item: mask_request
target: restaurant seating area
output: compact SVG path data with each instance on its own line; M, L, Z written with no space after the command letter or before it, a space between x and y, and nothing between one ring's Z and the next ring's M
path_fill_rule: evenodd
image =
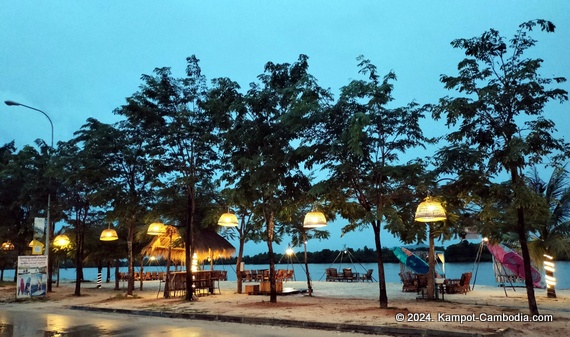
M465 294L470 290L471 272L464 272L459 279L435 279L437 280L441 280L441 282L436 282L438 292L445 294L456 294L460 293ZM415 274L406 271L406 272L399 273L402 283L402 292L415 292L423 294L427 286L427 274Z
M241 277L243 282L258 282L269 281L269 269L264 269L260 270L245 270L241 271ZM288 281L294 279L294 270L278 269L275 275L276 281Z
M445 292L449 294L454 294L461 293L465 294L472 289L470 289L470 283L472 274L471 272L463 273L460 279L446 279L444 282L445 288Z

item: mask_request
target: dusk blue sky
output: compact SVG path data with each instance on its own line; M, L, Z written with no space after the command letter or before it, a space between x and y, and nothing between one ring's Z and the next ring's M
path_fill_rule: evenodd
M491 27L511 38L520 23L539 18L553 21L557 27L554 35L536 31L532 34L539 42L528 56L539 56L545 60L542 75L570 77L570 1L489 1L252 1L149 1L141 0L103 1L0 1L0 101L12 100L44 110L54 121L55 141L68 140L90 116L108 124L119 120L111 113L139 88L141 74L150 74L155 67L171 66L174 76L184 76L185 57L196 54L206 78L229 77L245 88L261 73L266 62L295 62L300 54L308 54L311 73L337 96L339 88L358 78L356 57L362 54L376 65L382 75L393 69L397 76L393 105L400 106L414 100L421 104L436 102L442 96L455 93L444 90L439 80L441 74L456 75L457 64L463 57L462 51L450 48L452 39L478 36ZM35 111L0 104L0 145L14 140L19 148L40 138L50 141L49 125L45 117ZM374 247L372 229L340 236L340 229L345 223L340 219L328 225L332 238L326 242L310 241L309 250L352 248ZM546 116L556 122L561 136L568 138L568 104L562 105L550 104ZM428 118L422 124L428 136L439 136L446 132L445 126ZM246 255L266 251L266 245L247 244ZM382 238L384 245L390 247L400 243L385 232ZM411 157L432 155L430 150L407 154ZM568 82L560 86L569 91Z

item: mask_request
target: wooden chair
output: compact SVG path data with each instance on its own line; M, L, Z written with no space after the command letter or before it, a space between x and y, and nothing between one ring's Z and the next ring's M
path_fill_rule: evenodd
M368 281L372 282L373 280L372 276L373 270L374 269L368 269L366 273L367 274L362 275L360 278L361 281Z
M414 276L409 272L402 272L404 273L399 273L402 283L402 292L412 292L412 291L416 292L418 289L417 284L416 277Z
M294 277L294 270L288 270L287 269L286 274L285 280L292 280Z
M349 282L357 281L358 279L358 273L353 272L351 268L344 268L343 270L342 281Z
M285 279L286 275L286 270L280 269L278 269L276 273L276 280L279 281L283 281Z
M326 281L329 282L333 282L338 280L339 278L338 273L336 268L327 268L325 272L326 274Z
M444 283L445 285L445 292L449 294L453 294L460 293L466 294L470 289L470 281L472 274L471 272L463 273L460 279L446 279Z
M251 270L245 270L244 273L244 277L245 281L251 282L252 281L252 277Z
M251 270L250 273L251 281L257 281L258 279L258 274L257 270Z
M427 274L416 274L416 292L419 294L422 289L427 288L428 283L428 279Z

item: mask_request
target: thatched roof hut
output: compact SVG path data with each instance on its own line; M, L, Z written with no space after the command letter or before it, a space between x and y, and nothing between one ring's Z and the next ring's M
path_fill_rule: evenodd
M229 258L236 252L235 248L224 238L215 232L210 230L203 230L195 232L195 251L199 262L209 258L213 260L220 258ZM170 240L170 236L156 236L149 244L142 249L141 254L148 256L167 258ZM185 244L177 231L172 237L171 260L183 264L185 263Z

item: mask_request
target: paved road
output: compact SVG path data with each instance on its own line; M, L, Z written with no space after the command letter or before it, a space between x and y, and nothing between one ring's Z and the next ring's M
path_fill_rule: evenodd
M327 337L331 336L352 337L362 337L371 335L290 328L274 326L261 326L244 324L215 322L195 320L162 318L130 315L97 313L53 308L48 312L42 312L38 309L22 311L14 310L0 310L0 337L32 337L36 336L65 337L118 336L154 337L159 336L188 337L232 337L237 336L260 337L302 336Z

